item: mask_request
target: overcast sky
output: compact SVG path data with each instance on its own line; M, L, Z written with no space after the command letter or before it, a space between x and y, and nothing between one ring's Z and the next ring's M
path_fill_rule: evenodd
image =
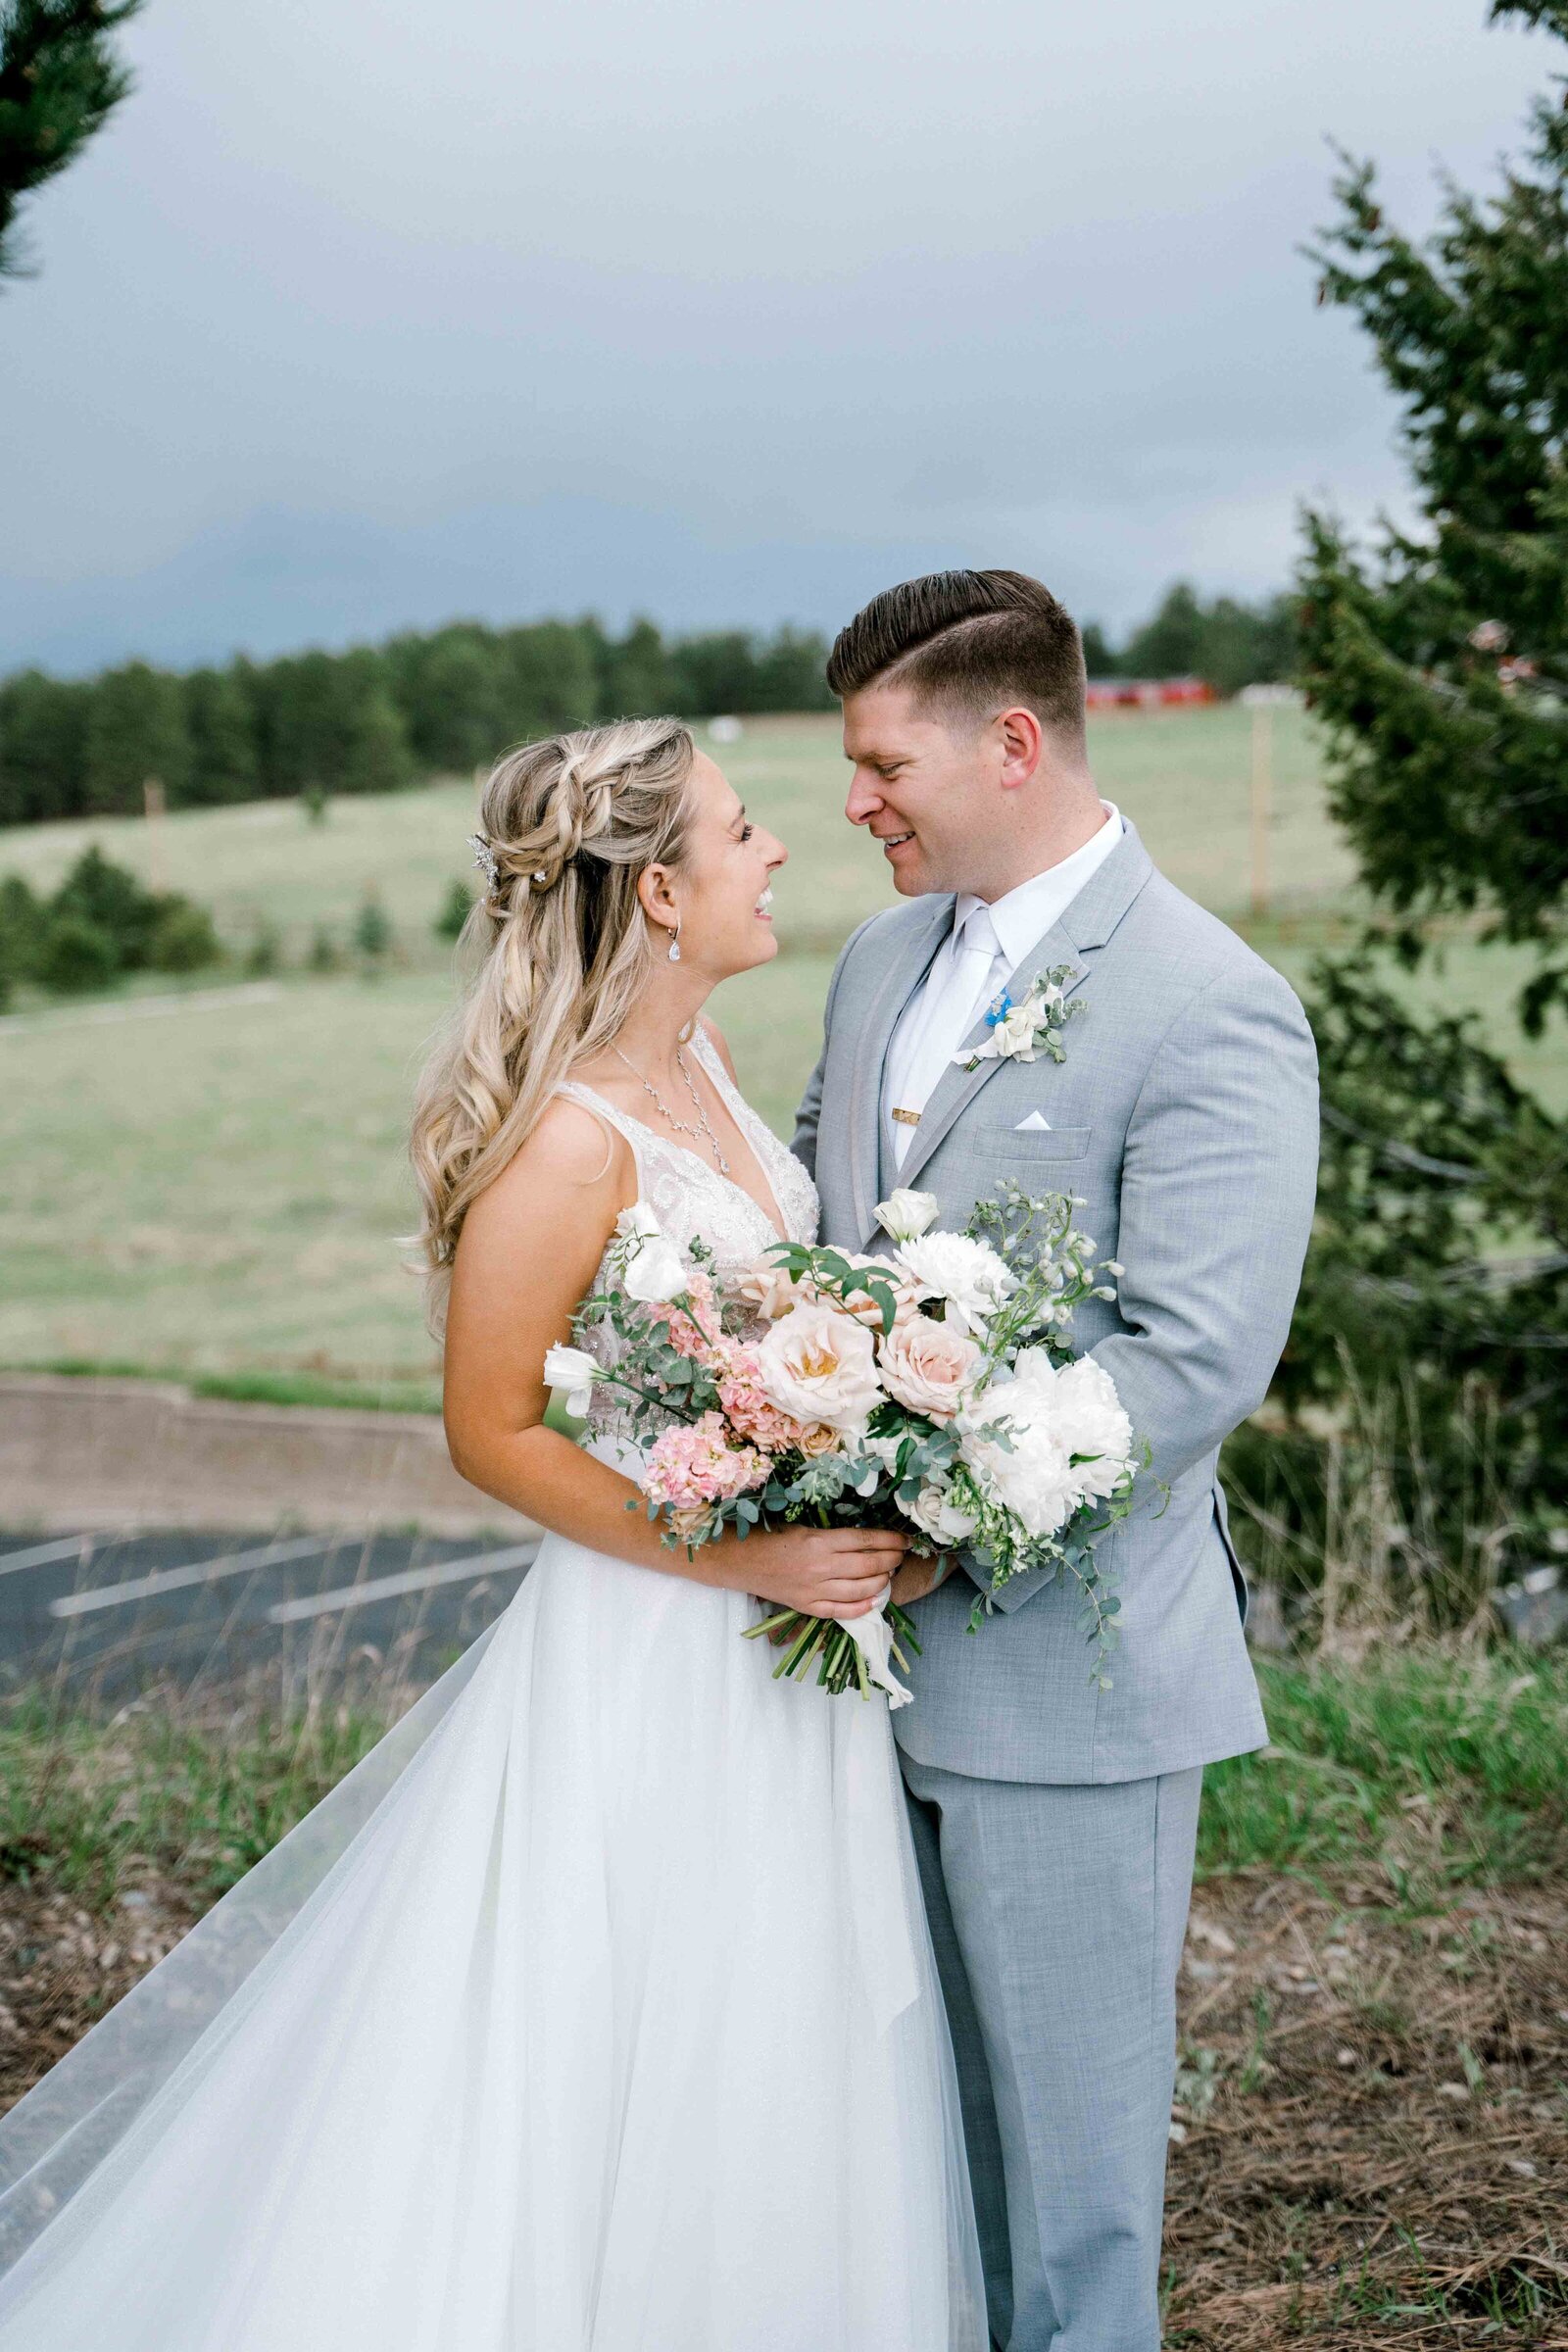
M1416 225L1432 220L1436 166L1486 185L1560 50L1540 36L1485 28L1485 0L153 0L126 39L139 86L84 159L26 210L37 277L0 292L0 671L33 659L66 669L138 654L177 662L364 638L466 612L501 619L594 608L615 622L639 609L677 626L793 619L829 628L892 578L949 563L1004 564L1042 574L1081 615L1124 627L1177 575L1250 595L1285 580L1300 496L1328 494L1355 517L1398 494L1392 412L1346 318L1313 307L1313 271L1295 249L1328 214L1329 135L1382 160L1390 208Z

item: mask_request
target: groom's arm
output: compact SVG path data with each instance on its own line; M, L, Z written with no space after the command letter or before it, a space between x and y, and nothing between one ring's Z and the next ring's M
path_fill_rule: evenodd
M862 934L877 917L871 916L858 925L840 953L831 977L824 1009L822 1047L799 1106L791 1149L814 1179L816 1170L816 1147L825 1070L834 1004L841 978L853 950Z
M1318 1132L1316 1054L1310 1030L1295 994L1277 974L1256 968L1220 974L1181 1009L1153 1056L1127 1131L1117 1241L1119 1330L1090 1350L1113 1380L1136 1434L1152 1451L1141 1507L1158 1508L1156 1481L1172 1482L1212 1450L1264 1398L1289 1333L1315 1201ZM1044 1579L1028 1576L1005 1588L997 1604L1005 1611L1024 1602Z

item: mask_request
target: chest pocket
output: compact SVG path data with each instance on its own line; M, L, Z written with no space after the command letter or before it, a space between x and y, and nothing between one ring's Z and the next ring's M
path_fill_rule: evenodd
M993 1163L1001 1162L1012 1169L1078 1159L1087 1153L1095 1131L1091 1126L1054 1126L1045 1129L993 1126L981 1128L958 1128L956 1139L960 1149Z

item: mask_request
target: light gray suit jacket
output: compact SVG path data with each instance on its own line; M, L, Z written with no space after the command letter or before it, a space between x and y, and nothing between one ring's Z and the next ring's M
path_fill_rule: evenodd
M1011 1583L976 1635L966 1631L980 1567L953 1577L916 1613L925 1654L912 1665L916 1702L893 1717L902 1746L919 1762L986 1778L1063 1783L1121 1782L1178 1770L1259 1747L1267 1734L1243 1635L1247 1588L1230 1540L1216 1462L1221 1440L1263 1399L1288 1333L1313 1212L1318 1134L1315 1051L1292 988L1229 930L1158 873L1133 827L1009 980L1015 1001L1036 972L1066 963L1083 1009L1064 1029L1065 1063L994 1059L944 1074L899 1170L881 1104L884 1057L897 1020L952 924L953 897L933 895L873 916L847 943L829 988L822 1054L801 1107L794 1146L820 1189L823 1239L852 1250L883 1247L873 1208L896 1183L932 1192L950 1228L1010 1175L1030 1191L1082 1196L1079 1223L1124 1270L1116 1302L1089 1301L1078 1311L1074 1344L1103 1363L1152 1458L1139 1505L1107 1540L1104 1553L1123 1604L1108 1691L1096 1690L1073 1579L1031 1577ZM1019 1124L1038 1109L1050 1129L1022 1132Z

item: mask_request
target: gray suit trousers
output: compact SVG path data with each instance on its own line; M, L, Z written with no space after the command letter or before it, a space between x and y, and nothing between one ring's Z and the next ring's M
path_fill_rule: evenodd
M974 1779L902 1757L923 1890L954 2040L993 2336L1004 2352L1159 2352L1158 2282L1165 2159L1175 2063L1175 1984L1189 1906L1202 1774L1201 1766L1105 1787Z

